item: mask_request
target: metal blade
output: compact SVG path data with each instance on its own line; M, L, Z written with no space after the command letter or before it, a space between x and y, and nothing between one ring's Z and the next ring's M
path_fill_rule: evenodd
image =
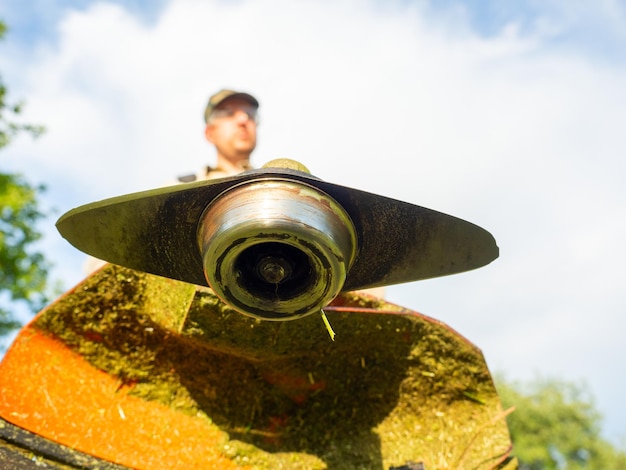
M357 257L348 273L343 291L408 282L463 272L486 265L498 257L498 247L489 232L467 221L429 209L385 197L323 181L303 172L280 168L265 168L222 179L196 182L125 195L81 206L64 214L56 224L60 234L78 249L97 258L134 269L199 285L207 285L197 238L198 223L205 208L224 191L240 183L253 180L280 179L303 182L322 190L344 207L356 227L359 245Z

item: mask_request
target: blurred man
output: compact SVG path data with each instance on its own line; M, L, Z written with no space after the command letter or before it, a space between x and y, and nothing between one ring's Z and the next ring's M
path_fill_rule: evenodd
M216 167L206 167L199 174L178 178L182 182L217 178L237 174L250 168L250 156L256 146L259 102L251 94L230 90L221 90L210 97L204 115L206 125L205 130L206 139L215 146L217 153Z

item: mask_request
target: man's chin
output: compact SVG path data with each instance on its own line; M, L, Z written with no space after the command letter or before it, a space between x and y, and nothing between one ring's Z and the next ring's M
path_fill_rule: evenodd
M251 153L255 148L255 143L251 142L241 142L240 144L236 146L236 148L237 152L244 153Z

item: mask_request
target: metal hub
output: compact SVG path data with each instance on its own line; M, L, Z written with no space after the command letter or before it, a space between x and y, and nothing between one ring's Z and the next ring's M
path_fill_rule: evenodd
M341 291L349 269L356 255L356 231L349 216L342 207L324 192L307 184L288 180L267 179L247 182L229 189L218 197L205 210L200 220L198 236L206 279L211 287L223 301L241 313L268 320L291 320L319 311Z

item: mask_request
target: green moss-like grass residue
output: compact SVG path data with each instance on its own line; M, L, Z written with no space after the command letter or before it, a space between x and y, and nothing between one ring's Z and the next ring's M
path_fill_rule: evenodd
M428 469L490 468L511 445L497 395L480 351L444 325L385 302L352 293L337 299L336 306L362 309L361 314L327 310L327 316L338 337L332 342L320 317L315 315L291 322L265 322L243 316L226 307L211 291L114 266L107 266L43 312L36 325L58 337L95 366L119 378L138 396L163 403L181 412L209 420L230 436L221 451L237 462L261 469L385 469L412 461L423 461Z

